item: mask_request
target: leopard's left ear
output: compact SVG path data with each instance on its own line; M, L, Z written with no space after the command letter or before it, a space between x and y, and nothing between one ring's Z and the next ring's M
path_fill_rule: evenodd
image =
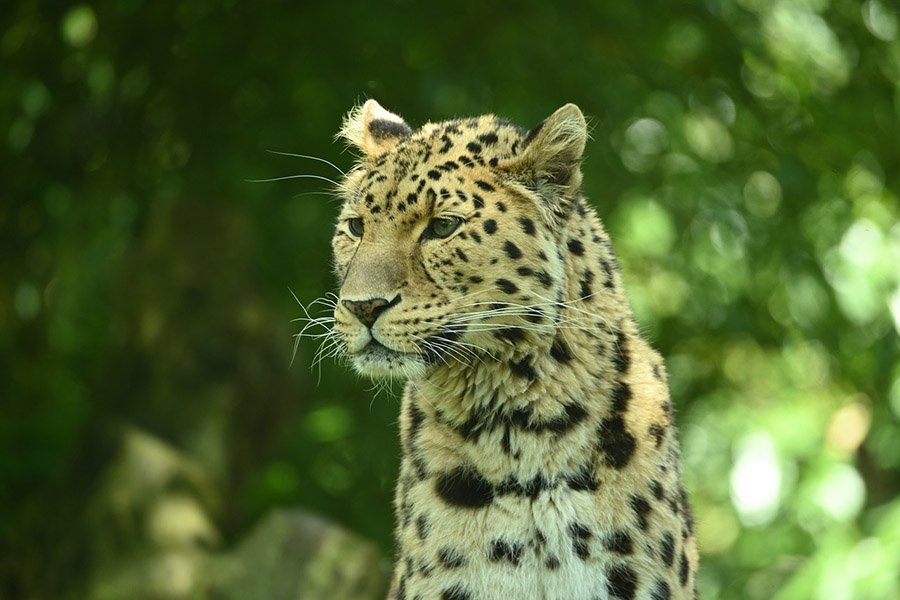
M338 135L361 150L369 158L376 158L389 150L399 142L411 134L412 130L401 117L386 110L377 101L370 99L361 106L354 107L345 117L340 131Z
M579 187L581 180L580 166L588 135L586 121L581 111L575 104L569 103L558 109L544 121L529 132L524 141L524 148L513 161L518 168L529 172L541 183L570 189Z

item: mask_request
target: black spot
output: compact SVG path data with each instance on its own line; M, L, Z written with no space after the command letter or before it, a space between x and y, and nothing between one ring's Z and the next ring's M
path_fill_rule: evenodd
M459 467L451 471L443 474L438 477L435 485L437 494L447 503L456 506L466 508L479 508L489 505L493 501L494 493L493 487L478 471L470 467Z
M661 403L661 407L664 413L671 419L673 415L673 407L671 401L666 401Z
M666 429L663 425L659 424L652 424L649 428L649 434L654 440L656 448L659 448L664 440Z
M572 538L573 550L580 559L586 560L589 556L588 542L592 536L591 532L585 525L575 522L569 525L568 530L569 534Z
M396 600L406 600L407 596L406 595L406 576L404 575L400 577L400 578L397 590Z
M498 201L496 204L498 210L502 213L506 213L507 209L506 205L502 201Z
M551 356L558 362L562 363L566 363L572 360L572 355L565 342L558 337L556 337L551 347L550 352Z
M534 223L530 218L524 217L520 217L518 220L524 232L529 235L535 235L535 227Z
M441 600L472 600L472 596L460 585L456 585L441 592Z
M485 191L490 192L494 191L496 189L492 185L486 182L480 180L476 180L475 182L476 186Z
M693 536L695 524L693 511L685 490L681 489L681 499L683 507L684 507L685 515L686 533Z
M586 409L581 405L574 402L564 405L564 414L546 422L546 428L556 433L563 433L581 422L587 415Z
M632 397L632 393L630 387L625 383L619 380L613 390L613 410L617 413L624 413L627 409L629 401Z
M491 234L495 233L497 229L497 225L495 220L491 219L487 219L483 224L483 228L486 233Z
M675 515L679 515L681 511L678 500L673 496L668 499L668 504L672 513Z
M420 563L418 571L420 575L424 578L429 578L433 573L434 569L434 565L424 559L422 559Z
M574 491L596 491L599 486L594 476L594 466L589 463L582 466L576 473L566 476L565 480L570 489Z
M484 201L482 197L477 194L472 194L472 198L473 204L476 209L482 209L484 206Z
M520 249L512 242L507 240L504 244L504 250L511 259L518 259L522 257L522 253Z
M664 489L661 483L657 480L651 480L650 485L650 489L654 496L658 500L662 500L665 494Z
M586 269L582 277L579 282L580 288L580 299L588 299L593 296L592 285L594 274L590 269Z
M402 524L405 529L409 524L412 518L412 507L411 503L408 498L405 490L401 490L403 497L401 504L401 508Z
M519 410L512 412L511 421L524 430L537 433L544 432L551 432L559 434L564 433L582 421L587 415L586 409L580 404L574 402L563 405L563 413L549 419L540 421L533 421L529 412L523 410Z
M481 239L480 235L476 232L472 231L470 234L473 240L477 243L481 243Z
M438 552L437 556L439 564L444 567L450 569L455 569L465 565L465 560L461 554L451 548L443 547Z
M427 538L430 527L427 519L424 515L420 515L416 520L416 527L418 536L421 540L425 540Z
M541 492L557 488L557 483L549 481L541 475L537 475L526 482L520 482L511 476L497 486L496 494L499 496L508 495L513 495L521 497L527 497L533 500L537 499Z
M451 138L445 133L440 138L443 142L442 146L438 149L438 153L443 154L449 151L453 146Z
M519 288L512 282L506 279L501 278L495 282L502 291L507 294L514 294L518 292Z
M633 600L635 597L635 593L637 585L637 577L635 572L627 565L621 564L613 567L609 573L607 584L607 590L611 597L626 600Z
M654 378L658 380L658 381L662 381L663 379L661 371L661 365L657 364L653 364L652 371Z
M636 448L636 439L627 431L622 415L615 415L601 422L599 433L600 440L599 444L600 448L604 453L606 464L617 469L622 469L628 464Z
M516 270L517 273L522 276L530 276L534 274L533 270L530 268L526 266L519 266Z
M624 555L631 554L633 550L631 537L625 531L617 531L603 539L604 547L609 551Z
M689 565L688 560L686 555L683 551L680 558L679 575L679 580L681 585L684 586L687 584L689 572Z
M673 565L675 552L675 543L673 534L670 532L665 532L660 542L660 552L663 562L667 567L671 567Z
M427 174L429 178L435 180L439 179L441 176L441 172L435 169L431 169L433 170L429 170Z
M369 131L372 136L378 140L390 137L405 137L411 133L410 127L404 123L390 120L380 119L374 119L369 124Z
M470 283L476 284L479 283L483 282L483 278L479 276L470 276L469 279Z
M508 455L512 455L511 440L511 432L509 427L505 427L503 435L501 439L501 449Z
M613 270L612 266L609 261L601 257L599 263L604 272L608 278L612 278L613 274Z
M420 481L424 481L428 476L428 471L425 460L418 456L413 457L413 463L416 470L417 477Z
M492 132L491 132L477 136L479 140L486 145L490 145L494 144L499 140L496 134Z
M559 568L560 562L558 558L554 555L551 555L546 558L545 563L546 568L550 570L555 570Z
M456 248L455 252L458 257L464 262L468 262L468 258L467 256L462 249L458 248Z
M544 271L541 271L536 274L536 276L539 282L546 288L551 287L553 282L552 277Z
M497 562L505 560L518 567L523 549L522 544L510 543L499 539L493 541L488 558L493 562Z
M522 329L514 327L508 327L492 332L495 338L508 341L514 344L524 339L525 335Z
M630 358L626 344L626 333L622 330L618 331L616 343L616 352L614 356L614 363L617 370L621 373L623 373L627 371L630 365Z
M648 501L643 496L635 495L631 495L630 504L636 515L639 527L643 530L646 530L648 526L648 516L652 509L652 508Z
M420 431L425 419L425 415L414 402L410 402L407 413L409 421L409 427L407 431L407 436L406 443L411 446L415 441L415 439Z
M469 142L466 146L467 150L474 154L479 154L482 150L482 146L476 142Z
M529 357L526 357L521 360L516 362L510 362L510 368L513 373L518 376L533 380L537 379L537 374L533 367L529 361Z
M654 590L653 589L651 600L671 600L671 591L668 583L662 580L657 580Z
M581 241L574 239L570 239L567 243L567 247L571 253L577 256L582 256L584 253L584 247Z

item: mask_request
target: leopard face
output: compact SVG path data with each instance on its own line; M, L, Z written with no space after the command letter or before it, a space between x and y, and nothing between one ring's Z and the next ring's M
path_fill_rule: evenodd
M403 120L371 101L347 115L342 134L364 152L364 157L340 185L344 201L333 239L334 266L341 287L335 311L335 330L358 371L364 375L418 378L437 368L502 357L523 340L540 345L551 334L558 314L557 303L565 284L557 222L566 202L565 189L578 187L581 173L573 166L584 147L584 118L575 106L564 107L531 133L491 116L429 124L413 132Z

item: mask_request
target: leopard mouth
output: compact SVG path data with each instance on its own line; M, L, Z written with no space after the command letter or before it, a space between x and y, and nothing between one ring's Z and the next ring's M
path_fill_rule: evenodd
M353 365L358 372L369 377L392 377L403 376L407 378L412 378L421 375L427 365L420 354L395 350L386 346L373 337L362 349L352 355Z
M372 337L370 341L362 348L358 354L366 356L370 358L385 359L395 359L409 355L410 353L399 351L388 347L373 337Z

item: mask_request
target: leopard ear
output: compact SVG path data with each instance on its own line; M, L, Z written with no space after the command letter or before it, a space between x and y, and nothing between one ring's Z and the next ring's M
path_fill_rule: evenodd
M588 135L586 121L581 111L575 104L569 103L560 108L528 133L524 141L524 147L515 161L518 167L534 176L538 184L549 184L567 189L578 188L581 182L580 166Z
M411 134L412 130L401 117L392 113L381 107L377 101L370 99L360 106L354 107L345 117L338 136L360 149L368 158L375 158L387 151L403 139Z

